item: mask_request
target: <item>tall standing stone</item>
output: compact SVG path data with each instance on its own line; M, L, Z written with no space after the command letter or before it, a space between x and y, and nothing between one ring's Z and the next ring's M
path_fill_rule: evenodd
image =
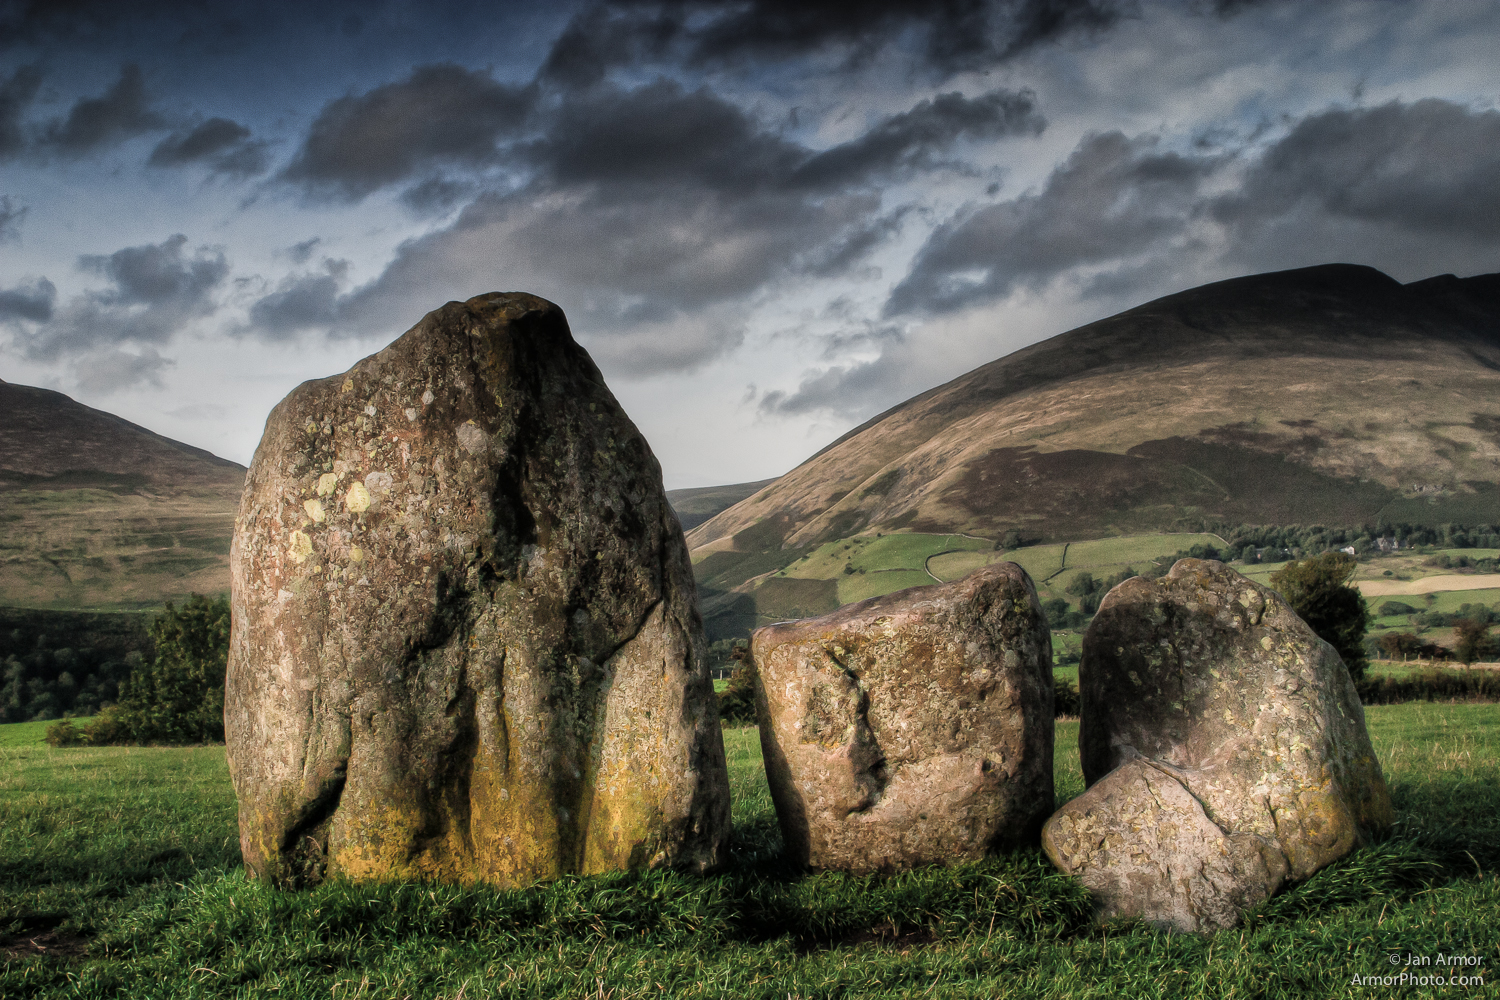
M324 877L480 879L512 886L561 875L657 864L704 871L723 860L728 829L727 776L687 551L652 454L553 304L530 295L497 293L443 306L383 350L336 377L303 383L273 410L248 475L231 551L233 619L225 714L230 771L238 797L242 851L250 874L282 884L314 883Z
M1053 808L1053 719L1050 635L1030 579L1016 564L1000 562L955 583L906 590L848 606L823 617L761 628L752 637L763 752L770 789L790 858L815 868L868 872L977 859L999 849L1035 842L1042 823Z
M1182 931L1229 927L1243 909L1270 896L1285 877L1305 878L1390 825L1393 809L1354 685L1339 656L1275 593L1215 561L1183 559L1160 582L1134 577L1110 591L1085 635L1080 672L1080 752L1088 792L1056 813L1043 832L1044 847L1059 866L1084 878L1107 915L1138 916ZM1177 783L1187 794L1172 799L1174 841L1158 816L1148 837L1142 817L1166 810L1166 798L1131 802L1164 781Z

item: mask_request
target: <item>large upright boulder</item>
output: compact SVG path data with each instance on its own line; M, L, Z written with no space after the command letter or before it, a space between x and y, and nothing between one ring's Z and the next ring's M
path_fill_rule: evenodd
M727 776L687 551L662 487L659 465L553 304L531 295L494 293L439 308L382 351L340 375L302 384L273 410L248 475L231 551L233 619L225 714L230 771L238 797L242 852L251 875L283 884L315 882L326 876L482 880L513 886L559 875L659 864L703 871L724 858L729 814Z
M1054 861L1091 885L1106 915L1131 915L1181 930L1207 930L1231 925L1242 910L1270 896L1285 877L1304 878L1345 854L1392 822L1390 797L1370 741L1357 692L1340 658L1275 592L1214 561L1183 559L1159 582L1136 577L1110 591L1085 635L1080 672L1082 768L1090 791L1058 812L1044 829L1043 844ZM1220 839L1185 833L1181 852L1159 833L1145 839L1139 816L1166 807L1159 793L1154 804L1137 800L1163 779L1180 785L1190 798L1174 797L1174 813L1201 812L1212 828L1184 820L1180 829L1219 830ZM1235 871L1242 884L1231 889L1223 879L1223 872ZM1206 884L1212 869L1219 884Z
M763 752L771 792L790 858L814 868L867 872L976 859L998 849L1034 842L1053 805L1053 719L1050 635L1030 579L1016 564L1000 562L955 583L915 588L851 605L819 618L761 628L752 639Z

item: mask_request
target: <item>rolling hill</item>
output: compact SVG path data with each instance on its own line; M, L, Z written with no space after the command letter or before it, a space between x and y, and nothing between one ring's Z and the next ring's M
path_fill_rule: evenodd
M690 530L739 502L753 495L776 481L774 478L757 482L708 487L675 489L666 492L667 500L677 515L684 531Z
M159 607L165 599L182 599L194 592L214 594L228 591L228 547L245 475L245 468L78 402L55 391L0 382L0 539L0 605L38 609L135 610Z
M1461 279L1447 275L1403 285L1371 267L1327 265L1216 282L1159 299L1017 351L906 401L854 429L767 487L689 531L708 617L746 610L746 598L762 589L760 618L829 602L778 571L838 539L882 537L893 532L1052 542L1201 530L1205 523L1300 524L1500 522L1500 274Z

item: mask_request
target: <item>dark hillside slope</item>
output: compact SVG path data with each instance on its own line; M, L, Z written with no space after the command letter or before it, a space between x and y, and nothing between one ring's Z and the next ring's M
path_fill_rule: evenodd
M242 485L245 468L208 452L162 436L112 414L84 405L57 391L0 381L0 413L5 413L4 428L0 433L0 489L9 485L36 484L61 476L71 486L93 475L103 483L137 482L170 491L196 485Z
M157 607L166 599L181 599L193 592L215 594L228 589L228 544L245 474L243 466L157 434L114 415L87 406L51 390L0 382L0 571L0 606L60 609L125 610Z
M1257 523L1500 521L1500 275L1434 278L1403 285L1367 266L1328 265L1228 280L1168 296L1017 351L907 401L852 431L769 487L691 531L688 539L700 559L717 551L759 555L745 566L771 565L780 553L867 530L961 531L994 538L1011 529L1048 541L1193 527L1208 518Z

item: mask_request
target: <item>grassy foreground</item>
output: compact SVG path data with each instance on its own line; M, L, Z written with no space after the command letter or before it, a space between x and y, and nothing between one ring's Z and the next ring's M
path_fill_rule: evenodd
M784 868L754 729L727 731L734 805L734 862L726 873L707 879L656 873L568 879L526 891L416 884L330 885L297 895L271 891L243 879L223 747L65 749L0 745L0 997L759 997L1321 997L1379 994L1490 996L1500 955L1500 706L1415 704L1368 709L1371 730L1398 808L1397 833L1271 900L1238 929L1203 938L1167 935L1139 926L1093 927L1085 895L1033 850L976 864L889 877L803 876ZM1402 988L1352 983L1355 977L1399 974L1406 956L1481 955L1479 968L1414 970L1483 977L1483 985ZM1058 801L1081 792L1075 723L1058 724Z

